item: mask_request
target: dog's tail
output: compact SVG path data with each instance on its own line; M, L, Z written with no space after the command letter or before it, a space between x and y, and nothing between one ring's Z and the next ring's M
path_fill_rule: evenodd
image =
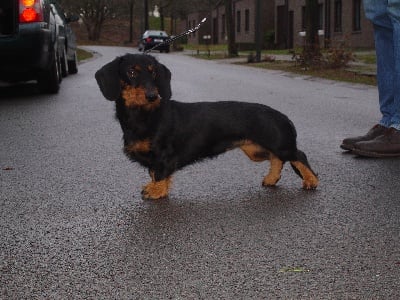
M297 159L294 161L290 161L290 163L295 173L303 179L303 188L308 189L315 189L319 183L318 176L312 169L309 163L306 155L303 151L299 150L298 149L296 153Z

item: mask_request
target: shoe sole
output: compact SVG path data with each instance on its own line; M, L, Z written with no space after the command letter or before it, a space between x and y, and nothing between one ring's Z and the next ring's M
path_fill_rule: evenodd
M357 149L353 149L352 152L354 154L361 156L375 158L385 158L396 157L400 157L400 153L384 153L370 152Z
M340 148L347 151L352 151L354 148L354 146L343 144L342 145L341 143Z

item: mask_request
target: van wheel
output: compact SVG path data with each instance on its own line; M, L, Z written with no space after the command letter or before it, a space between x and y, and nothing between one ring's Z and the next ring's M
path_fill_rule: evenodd
M53 94L58 93L60 85L61 77L61 70L59 60L57 57L57 55L55 51L52 56L51 62L49 68L41 73L39 76L38 81L38 85L41 92L45 93L49 93Z
M61 64L61 73L62 77L66 77L69 73L69 67L68 63L66 50L65 47L64 47L62 55L63 55L60 60Z
M76 51L74 54L73 60L68 60L68 66L69 74L74 74L78 73L78 61Z

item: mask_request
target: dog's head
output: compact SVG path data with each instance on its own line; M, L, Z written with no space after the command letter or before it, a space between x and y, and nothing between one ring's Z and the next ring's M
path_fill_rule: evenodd
M102 93L106 99L114 101L121 97L124 99L126 106L136 108L153 109L159 105L161 101L169 100L171 97L171 86L170 88L171 72L164 65L160 63L153 57L149 55L137 54L127 54L117 58L105 65L95 73L95 77Z

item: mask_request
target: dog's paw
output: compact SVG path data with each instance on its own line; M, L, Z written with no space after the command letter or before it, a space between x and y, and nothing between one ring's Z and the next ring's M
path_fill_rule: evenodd
M170 178L159 181L153 181L149 183L145 186L144 187L142 191L142 198L146 200L157 200L167 198L168 196L170 184Z
M262 185L265 187L272 187L276 186L277 182L279 181L281 177L279 176L274 176L270 174L266 176L265 177L262 183Z
M303 189L306 190L313 190L317 188L319 182L317 178L309 178L308 180L304 180L303 183Z
M168 194L164 195L158 194L160 195L157 195L151 194L143 190L142 190L141 194L142 198L142 200L163 200L168 198Z

